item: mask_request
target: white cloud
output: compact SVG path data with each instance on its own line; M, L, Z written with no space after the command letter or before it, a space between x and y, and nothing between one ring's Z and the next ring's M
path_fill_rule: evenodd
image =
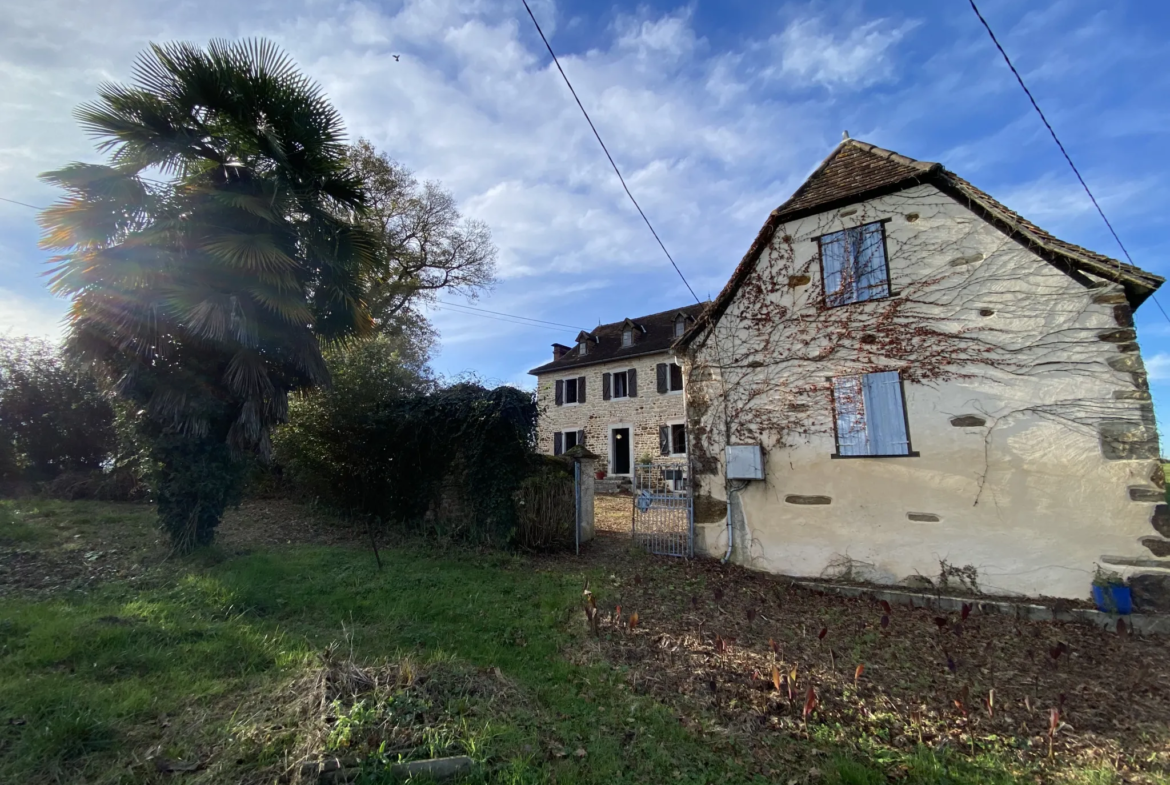
M805 18L792 21L782 33L772 38L771 43L780 60L779 76L792 78L829 87L861 88L890 80L895 75L890 51L912 29L912 25L894 26L889 20L879 19L836 33L826 30L824 22L817 18Z
M19 335L33 335L57 340L63 336L63 319L67 309L64 301L53 299L47 295L37 298L26 297L8 289L0 288L0 336Z
M93 98L100 81L129 81L134 57L149 41L186 40L202 43L213 37L266 36L280 43L336 104L354 137L362 136L426 177L451 188L466 214L488 221L500 250L501 283L484 307L567 323L605 321L671 307L689 298L622 190L522 8L512 0L400 0L396 3L208 0L199 4L112 0L98 6L60 0L0 1L0 195L42 205L54 196L34 176L71 160L98 158L70 115L77 104ZM557 10L554 0L529 0L564 67L643 207L700 296L719 291L767 216L836 143L842 130L917 157L929 150L954 151L940 160L962 174L990 161L1006 183L1034 182L993 193L1041 224L1083 219L1085 207L1057 172L1047 179L1015 170L1021 138L1036 144L1035 119L1022 108L1005 118L1004 98L1014 87L964 21L962 37L933 43L924 35L909 36L916 22L855 17L851 1L767 12L755 28L705 39L698 7L625 13L588 7L586 22ZM483 366L505 379L538 348L567 336L437 311L446 369ZM7 292L0 293L0 329L56 324L59 304L42 296L42 257L28 238L15 244L0 225L0 257ZM1119 209L1136 210L1135 184L1104 182L1099 191ZM924 47L912 73L898 63L909 46ZM1159 128L1157 111L1149 110L1148 127ZM572 41L561 42L556 30L573 31ZM1102 113L1105 122L1134 115ZM931 139L944 117L942 142Z
M1163 381L1170 380L1170 353L1160 352L1145 358L1145 366L1148 376L1151 381Z

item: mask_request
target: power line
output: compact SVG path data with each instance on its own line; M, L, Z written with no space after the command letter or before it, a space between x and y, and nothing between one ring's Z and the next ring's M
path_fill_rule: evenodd
M456 303L450 303L443 301L437 301L443 305L454 306L458 308L463 308L475 311L502 316L506 316L558 327L562 327L577 330L585 329L578 326L559 323L526 317L508 313L489 310Z
M18 205L27 207L38 211L44 209L31 204L3 197L0 197L0 201L2 201Z
M431 307L441 310L446 309L452 312L487 319L528 327L550 330L561 332L562 328L529 322L472 311L462 311L448 303L433 303Z
M1059 149L1125 256L1130 265L1134 265L1133 259L1110 222L1062 143L1029 89L977 6L974 0L969 0L970 5L1013 74L1052 137ZM1152 291L1150 298L1169 323L1170 317Z
M969 0L971 7L988 33L992 41L1000 53L1047 129L1094 206L1113 236L1129 263L1133 264L1132 258L1108 219L1073 161L1021 76L978 8L974 0Z
M560 64L558 59L529 6L527 0L521 0L524 6L552 59L588 123L595 137L599 143L629 198L641 216L676 272L698 304L702 302L698 297L658 235L648 218L631 192L614 160Z
M546 329L554 329L563 328L577 330L584 329L578 326L559 323L484 309L458 304L439 301L439 305L457 309L467 309L475 313L470 313L466 315L480 315L491 314L501 317L508 317L507 321L518 324L524 324L535 327L539 326L543 327L547 325ZM37 210L45 209L34 205L0 196L0 200ZM506 319L497 319L502 322ZM466 312L461 310L457 312Z

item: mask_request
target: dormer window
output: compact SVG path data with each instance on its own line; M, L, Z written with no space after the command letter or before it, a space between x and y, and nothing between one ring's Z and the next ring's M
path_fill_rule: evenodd
M685 333L686 327L686 323L685 318L681 317L675 320L674 331L674 337L681 337Z
M621 324L621 348L627 348L632 347L636 339L638 333L645 333L645 328L628 318Z
M576 338L578 347L578 356L584 356L588 354L589 344L591 340L595 341L591 335L585 331L581 331Z

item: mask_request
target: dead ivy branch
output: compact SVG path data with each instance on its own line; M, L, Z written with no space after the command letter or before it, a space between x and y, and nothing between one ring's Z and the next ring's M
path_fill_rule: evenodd
M824 296L818 253L800 252L819 237L842 228L834 212L799 221L800 235L788 235L781 226L722 318L691 347L690 378L695 437L721 430L707 414L717 396L725 396L726 443L760 443L771 449L790 447L833 432L833 377L897 370L906 383L934 386L956 381L972 387L971 407L985 415L990 424L986 437L989 450L995 431L1028 414L1089 433L1104 420L1134 418L1134 400L1116 397L1105 363L1112 356L1138 350L1125 328L1103 338L1101 322L1091 311L1094 295L1113 292L1079 272L1064 271L1089 288L1069 287L1063 276L1030 275L1014 239L985 230L986 224L974 213L956 218L951 199L926 186L904 191L887 200L894 206L878 215L872 204L861 204L848 223L861 225L886 219L900 222L887 244L892 290L889 297L839 306ZM1129 307L1120 296L1113 312L1120 327L1132 326ZM1045 385L1045 401L1020 396L1036 384ZM713 471L710 455L698 454L699 471ZM1131 383L1139 392L1145 388L1144 373L1136 372Z

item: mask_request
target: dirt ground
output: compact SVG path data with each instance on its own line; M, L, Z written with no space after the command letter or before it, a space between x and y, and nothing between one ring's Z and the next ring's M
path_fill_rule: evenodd
M629 536L631 531L633 503L632 496L624 495L597 495L595 499L595 530L598 535L604 535Z
M1170 670L1165 639L1137 637L1124 626L1106 631L1072 623L1036 622L979 612L974 602L962 613L947 614L809 590L786 579L704 559L687 561L639 554L629 544L631 497L597 497L597 543L582 558L605 568L611 579L589 589L585 601L597 604L597 621L593 647L574 656L607 660L626 669L631 689L679 708L679 717L718 716L725 731L762 737L813 735L858 748L889 745L910 749L921 743L970 753L1005 752L1032 763L1048 758L1050 735L1054 760L1116 769L1124 782L1162 781L1170 768ZM759 754L780 756L776 766L784 765L782 746L763 745Z

